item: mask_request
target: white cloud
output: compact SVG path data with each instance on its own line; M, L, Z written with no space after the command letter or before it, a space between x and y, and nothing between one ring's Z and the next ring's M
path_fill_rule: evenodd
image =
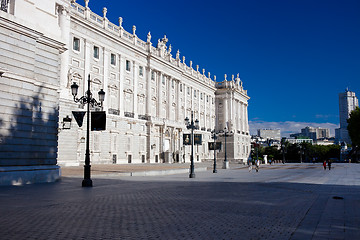
M307 126L314 127L329 128L330 130L330 136L334 136L335 134L335 128L339 128L338 124L328 123L324 123L302 122L296 122L292 121L278 122L268 122L257 120L253 121L249 121L250 132L253 136L257 134L257 129L280 129L281 131L281 135L284 137L288 137L293 133L297 133L301 132L301 129L306 127Z

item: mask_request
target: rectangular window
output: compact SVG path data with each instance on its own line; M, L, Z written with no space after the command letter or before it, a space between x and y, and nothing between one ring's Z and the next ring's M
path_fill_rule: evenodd
M163 74L162 79L162 84L165 85L165 76Z
M99 47L95 46L94 47L94 58L99 59Z
M139 76L143 76L143 67L141 66L139 66Z
M194 90L194 95L195 99L197 96L196 92L198 91Z
M187 94L190 95L190 87L187 87Z
M172 81L172 87L174 90L174 81Z
M75 37L74 36L73 43L73 50L78 51L80 51L80 39Z
M180 92L182 92L182 84L180 84Z
M126 71L130 71L131 69L131 64L129 60L126 60Z
M207 94L206 99L206 101L209 102L209 96Z
M8 12L10 5L9 7L10 3L9 5L9 0L1 0L0 10L5 11L3 12Z
M116 63L116 55L115 54L111 54L111 65L114 65L115 67Z
M201 92L200 97L202 101L203 99L203 94Z
M155 78L155 74L153 70L151 73L151 80L154 80Z

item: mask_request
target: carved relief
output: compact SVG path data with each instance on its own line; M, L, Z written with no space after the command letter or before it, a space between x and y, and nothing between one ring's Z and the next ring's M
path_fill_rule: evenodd
M71 88L70 87L73 82L76 82L79 86L83 78L82 77L79 73L75 72L75 71L73 72L71 68L70 68L67 75L68 80L67 83L67 88Z
M112 84L108 86L110 98L110 108L114 109L118 109L119 105L118 107L118 87L114 84Z
M125 112L129 112L132 113L133 111L133 91L132 93L131 89L127 89L127 91L124 91L125 108Z

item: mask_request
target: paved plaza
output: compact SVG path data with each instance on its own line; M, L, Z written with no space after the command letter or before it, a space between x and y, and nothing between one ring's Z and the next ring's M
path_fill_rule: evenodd
M81 188L82 174L73 169L68 172L64 167L62 180L56 183L38 184L22 186L0 186L0 239L187 239L360 239L360 164L333 164L333 169L324 171L321 164L279 164L270 166L261 166L259 172L251 171L241 165L232 165L229 170L218 169L218 173L214 174L209 170L197 171L195 179L189 179L187 173L153 176L131 176L118 174L121 172L128 172L132 169L112 171L109 164L107 174L97 174L93 165L93 188ZM142 172L154 170L150 166ZM173 169L168 164L165 170Z

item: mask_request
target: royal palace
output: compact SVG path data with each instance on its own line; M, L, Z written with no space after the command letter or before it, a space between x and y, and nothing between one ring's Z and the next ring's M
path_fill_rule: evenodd
M187 117L198 120L199 128L194 131L201 139L194 147L194 162L213 160L214 152L208 148L214 134L223 146L217 155L219 161L224 161L225 151L228 161L246 162L250 154L250 139L247 110L249 97L238 74L226 76L221 81L182 56L179 50L173 51L169 38L153 39L150 31L145 39L140 39L136 33L136 25L128 32L122 26L122 17L116 25L107 19L107 8L103 9L101 17L88 8L89 0L85 0L84 5L69 0L1 0L0 23L0 71L1 125L0 138L0 184L13 184L24 182L36 182L57 180L61 166L83 165L86 146L86 116L82 119L86 111L86 104L74 101L71 86L78 85L78 97L87 94L89 80L92 97L97 100L100 89L105 93L105 99L102 105L95 105L89 110L93 113L103 113L104 128L90 132L90 154L92 163L117 164L125 164L190 162L190 146L184 145L184 136L190 133L183 120Z

